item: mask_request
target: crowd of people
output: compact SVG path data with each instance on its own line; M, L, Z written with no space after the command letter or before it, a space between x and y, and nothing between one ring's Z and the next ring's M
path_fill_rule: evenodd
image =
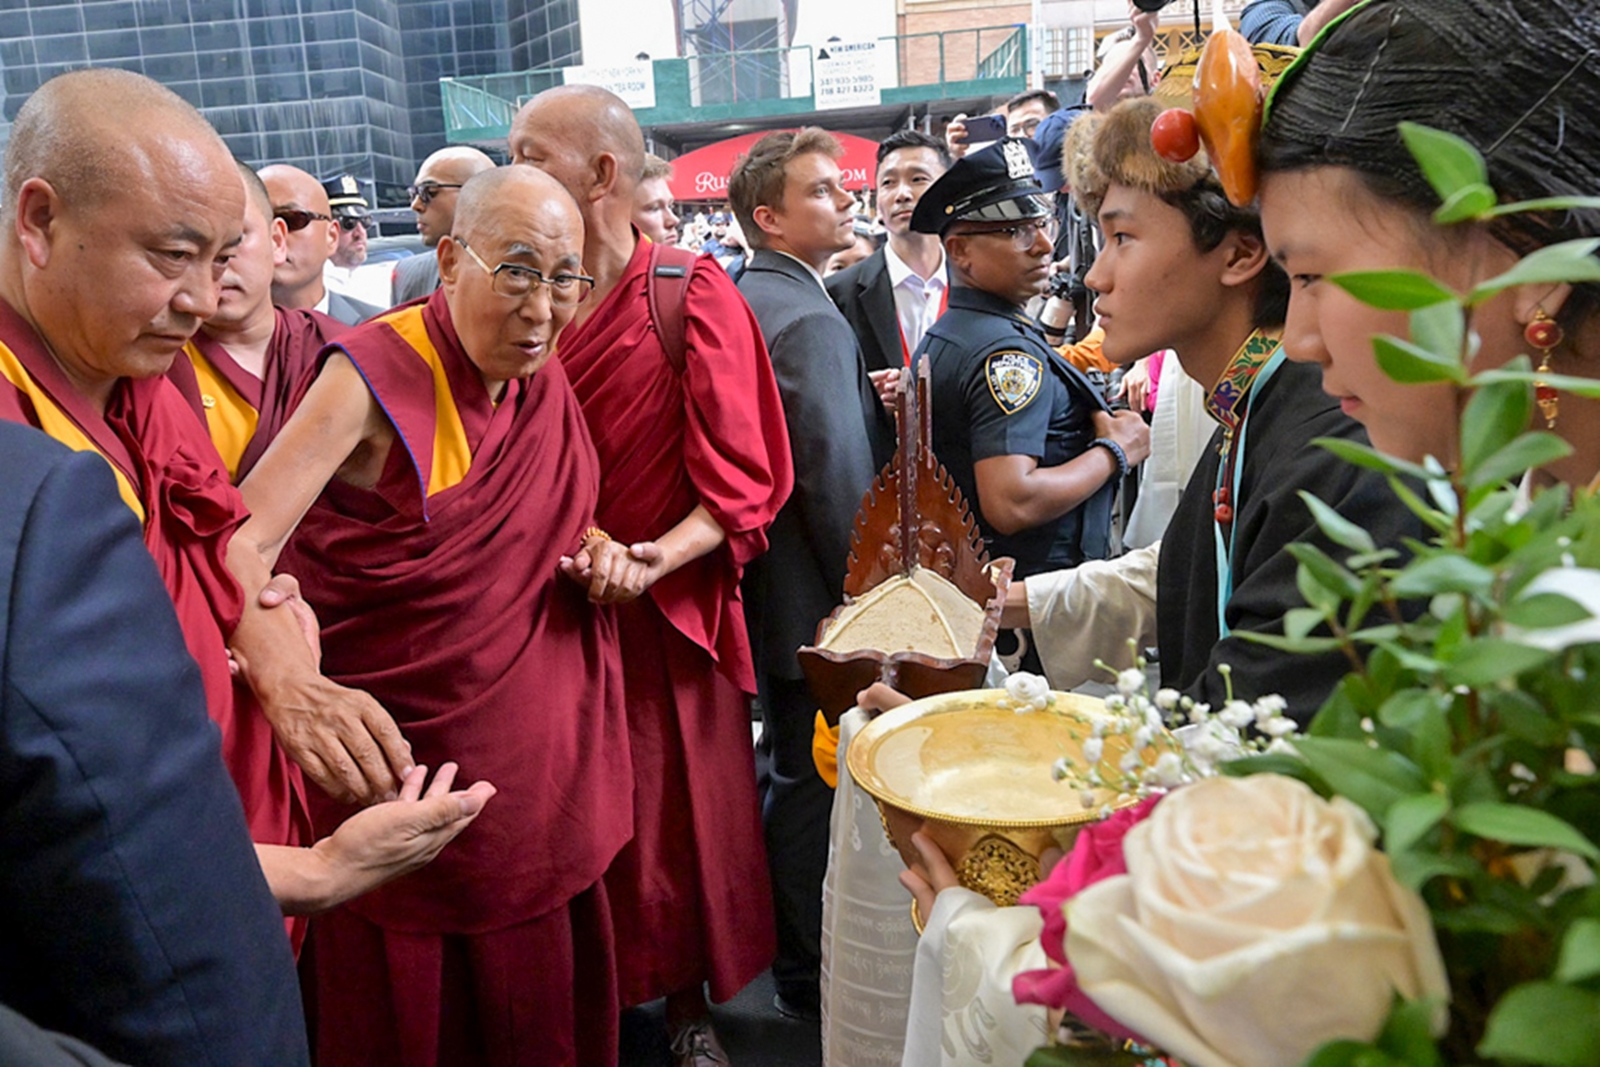
M834 729L821 722L796 654L841 601L857 508L895 448L894 401L909 368L929 371L934 451L970 508L990 554L1015 560L998 673L1024 665L1070 690L1155 648L1162 684L1218 706L1230 692L1279 695L1304 723L1349 669L1341 654L1289 656L1254 641L1302 604L1291 546L1327 543L1301 490L1400 553L1425 534L1379 473L1344 463L1316 442L1331 437L1449 466L1459 445L1450 398L1382 375L1367 339L1406 330L1404 315L1364 308L1326 279L1352 269L1419 268L1464 292L1538 247L1600 233L1600 211L1532 212L1446 231L1427 224L1438 201L1395 130L1402 119L1444 127L1477 147L1502 198L1523 201L1600 189L1600 68L1587 4L1323 0L1291 26L1259 0L1245 12L1263 39L1312 45L1276 93L1260 138L1258 202L1235 205L1205 154L1176 163L1151 147L1161 76L1152 16L1135 10L1080 106L1034 91L1008 101L989 144L959 115L941 136L905 129L880 142L870 200L844 188L837 140L816 127L765 135L732 168L727 205L683 218L629 108L603 88L561 85L527 100L511 124L508 166L455 146L425 159L410 191L425 252L398 264L383 308L342 291L362 257L370 212L353 179L236 161L198 111L140 74L91 68L52 78L18 112L5 156L0 274L0 555L9 611L0 618L0 898L17 921L0 946L0 1061L23 1064L617 1064L619 1012L661 1000L677 1064L727 1064L709 1009L771 967L780 1013L820 1026L829 1064L1018 1064L1045 1033L1044 1010L1012 1002L1008 975L1038 966L1038 917L962 891L939 848L919 834L921 863L904 872L841 759L856 730L906 696L875 685ZM1475 309L1481 368L1509 362L1536 321L1564 373L1589 377L1599 356L1592 286L1530 282ZM1581 486L1600 468L1594 401L1563 395L1549 425L1573 448L1540 476ZM906 889L928 925L912 930Z

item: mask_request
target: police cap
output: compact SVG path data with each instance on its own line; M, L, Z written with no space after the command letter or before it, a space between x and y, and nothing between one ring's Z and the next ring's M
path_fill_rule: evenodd
M1026 138L1007 137L956 162L927 189L917 204L910 223L913 232L941 234L958 221L1012 221L1051 215L1053 204L1048 190L1039 184L1035 174L1034 141Z

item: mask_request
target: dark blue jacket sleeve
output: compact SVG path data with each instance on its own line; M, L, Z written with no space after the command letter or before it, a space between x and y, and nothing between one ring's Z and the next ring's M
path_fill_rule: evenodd
M0 636L0 916L0 998L40 1025L81 1039L111 1056L142 1065L296 1065L309 1061L297 985L288 939L250 843L241 805L221 760L219 733L206 715L198 669L187 653L166 589L102 458L68 451L29 429L0 425Z
M1272 44L1290 46L1298 46L1298 30L1303 17L1290 0L1255 0L1243 9L1240 15L1240 33L1252 44Z

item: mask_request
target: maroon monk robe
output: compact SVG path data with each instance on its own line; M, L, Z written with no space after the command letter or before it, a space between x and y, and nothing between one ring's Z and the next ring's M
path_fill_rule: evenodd
M304 391L305 381L317 365L316 358L326 344L351 328L320 311L275 307L275 325L263 368L263 377L259 379L237 363L224 347L201 330L191 341L217 371L259 414L257 428L240 461L235 482L242 482L289 418ZM204 423L205 415L200 389L192 363L180 357L167 374Z
M500 790L493 802L433 863L318 920L315 933L320 1064L616 1063L616 1016L609 920L600 878L631 832L630 762L613 620L558 570L558 557L576 550L593 515L600 474L577 404L556 359L527 382L511 381L497 406L459 344L441 291L426 304L402 309L354 329L327 351L348 353L397 431L383 474L371 491L334 480L306 515L280 561L280 570L295 574L322 621L325 673L372 694L393 714L421 763L459 762L462 780L488 779ZM438 489L433 469L436 439L448 450L454 427L437 424L436 388L427 355L440 362L471 460L461 482ZM345 811L317 798L318 826L332 826Z
M242 800L253 841L260 843L296 845L308 843L310 834L300 773L277 743L249 688L230 679L226 641L241 617L244 593L225 565L227 544L248 515L202 425L197 425L184 399L165 378L118 381L102 418L71 384L30 325L0 300L0 342L14 354L28 380L19 383L0 373L0 417L41 428L76 449L84 446L61 425L63 415L133 488L144 509L144 539L172 598L189 651L200 667L210 715L222 732L222 754Z
M755 692L753 665L739 591L742 567L766 549L765 531L792 488L792 465L780 398L757 322L725 273L710 263L697 266L685 295L686 368L680 375L668 361L649 316L646 287L650 244L641 239L619 284L581 325L567 327L558 350L595 442L602 473L597 522L625 543L658 539L702 503L728 535L726 544L664 578L618 614L635 776L635 836L606 877L620 944L632 947L618 959L622 1003L639 1004L709 980L714 1000L728 1000L770 963L776 946L754 771L748 694Z

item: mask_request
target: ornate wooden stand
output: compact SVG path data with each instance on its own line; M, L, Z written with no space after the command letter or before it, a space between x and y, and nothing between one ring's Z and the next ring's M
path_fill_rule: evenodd
M903 371L897 407L898 450L866 492L855 519L842 604L818 626L817 644L854 600L888 579L925 567L953 583L967 598L985 607L985 619L978 646L969 658L941 658L913 651L862 650L840 653L809 645L798 650L799 660L812 693L830 724L854 704L858 691L879 680L914 698L983 687L1014 563L1008 556L991 564L975 521L960 491L931 451L931 413L927 361L923 361L918 375Z

